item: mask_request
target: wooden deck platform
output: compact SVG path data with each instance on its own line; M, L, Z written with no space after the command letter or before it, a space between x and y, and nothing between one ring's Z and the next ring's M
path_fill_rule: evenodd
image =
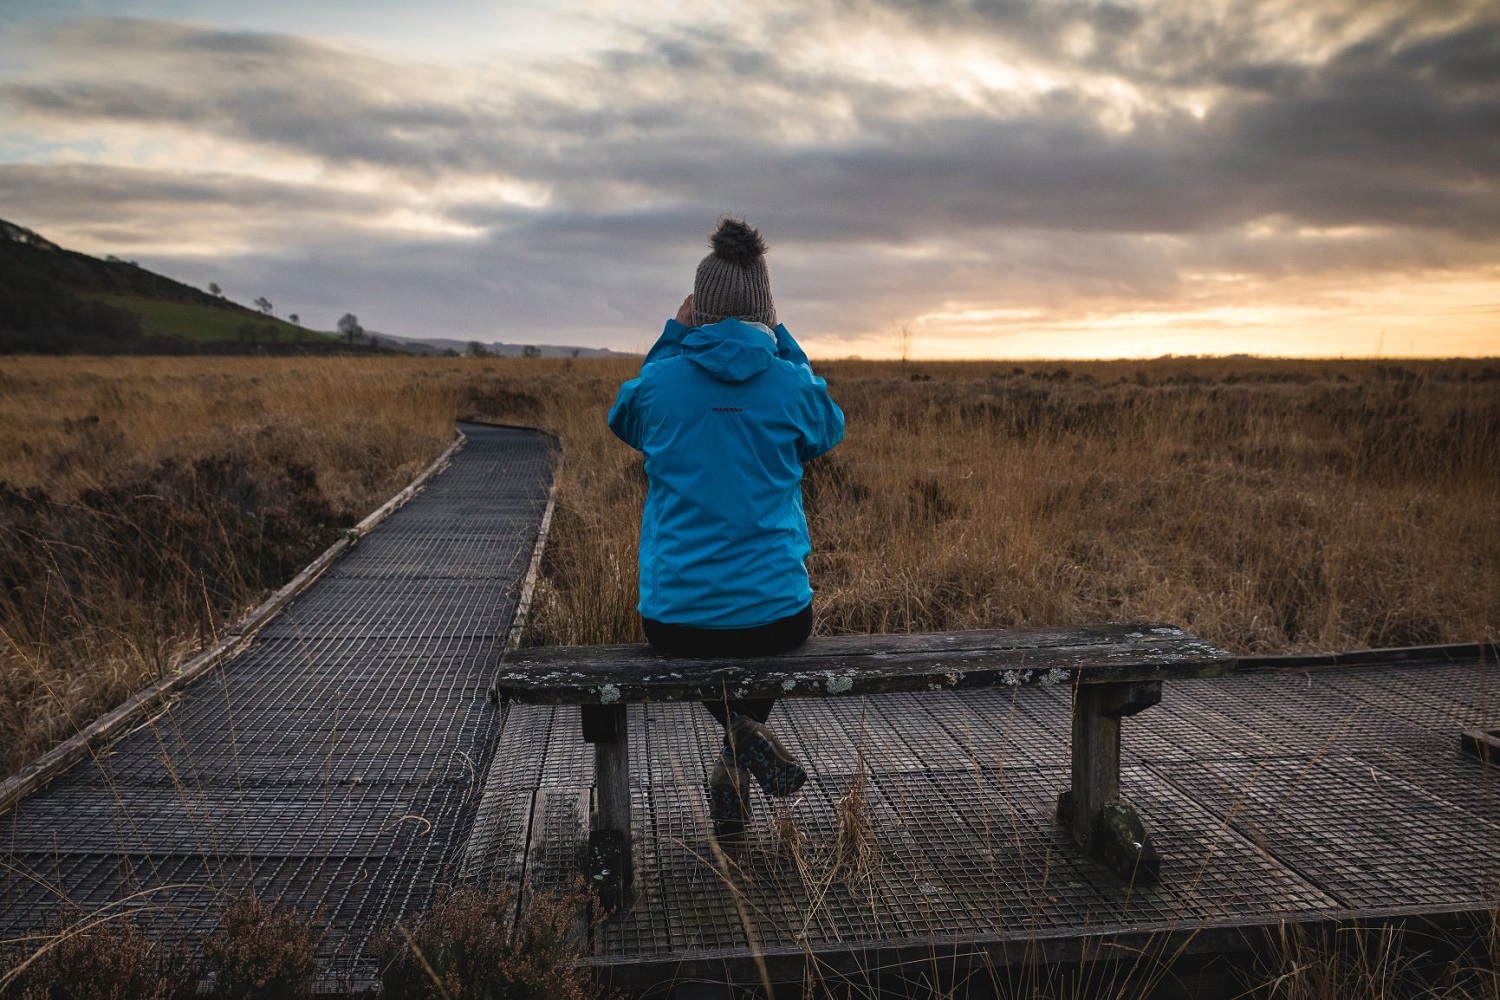
M1494 770L1460 749L1461 730L1497 726L1500 684L1489 653L1464 663L1443 657L1325 670L1249 666L1239 677L1167 684L1160 707L1126 723L1122 793L1139 808L1166 861L1157 887L1128 886L1077 854L1054 823L1055 794L1068 783L1069 690L1044 687L784 701L770 724L808 765L812 778L797 797L778 809L757 794L757 817L743 847L725 854L710 836L701 783L720 739L708 714L695 705L631 705L632 795L637 896L633 906L593 932L593 962L616 986L652 994L695 982L799 983L931 974L958 977L1014 964L1123 958L1136 964L1234 948L1277 922L1420 915L1442 921L1490 911L1500 899L1500 809ZM575 878L588 820L593 755L580 738L577 707L514 706L467 851L468 874L555 889Z

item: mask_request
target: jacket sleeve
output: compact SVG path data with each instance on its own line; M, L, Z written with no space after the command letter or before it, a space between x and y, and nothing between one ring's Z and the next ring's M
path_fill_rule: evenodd
M680 355L682 351L682 341L692 329L680 323L674 318L666 321L663 331L644 359L642 369L655 362Z
M610 429L618 438L637 450L641 450L641 419L639 401L639 396L642 380L638 378L623 383L619 388L616 399L607 416L607 422Z
M843 439L845 426L844 414L830 396L824 379L811 374L810 367L803 365L805 383L803 387L802 428L803 439L799 446L799 460L805 463L829 451Z
M811 367L808 357L783 324L779 324L773 332L777 342L777 357L799 367L805 368L811 373Z

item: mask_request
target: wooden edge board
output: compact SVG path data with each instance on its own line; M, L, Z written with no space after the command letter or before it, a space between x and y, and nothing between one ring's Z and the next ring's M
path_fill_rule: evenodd
M507 653L518 648L523 632L528 620L535 587L540 574L541 561L555 510L559 481L565 454L559 441L556 452L557 460L551 471L552 480L536 539L508 632L505 648Z
M336 541L283 587L232 625L224 632L224 638L180 666L175 674L138 691L116 706L0 782L0 815L10 811L17 804L93 754L94 750L128 730L139 718L161 707L168 699L216 665L222 664L243 648L256 631L309 586L360 537L369 532L419 491L430 479L441 471L466 439L460 431L446 450L409 484Z
M1473 642L1469 643L1367 649L1327 653L1264 655L1240 657L1239 663L1242 670L1322 670L1383 665L1461 663L1474 662L1495 664L1500 661L1500 642Z
M918 935L911 938L750 949L686 950L667 955L631 957L599 956L583 959L582 966L616 989L645 990L664 982L758 983L763 969L775 983L801 982L810 967L836 982L852 971L866 976L899 975L902 970L931 970L938 961L957 979L972 972L992 973L1020 964L1122 962L1130 965L1153 959L1169 964L1185 957L1244 953L1267 947L1279 933L1294 928L1313 933L1361 927L1414 927L1433 933L1487 929L1493 914L1487 905L1424 906L1413 905L1332 911L1294 912L1212 919L1095 927L1087 929L1026 927L1009 934Z

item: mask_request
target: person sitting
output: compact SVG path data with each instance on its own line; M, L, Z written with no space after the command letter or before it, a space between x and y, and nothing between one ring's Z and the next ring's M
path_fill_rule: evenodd
M812 632L812 591L805 563L811 548L801 491L803 464L835 447L844 437L844 415L790 333L777 321L761 235L744 221L721 218L696 272L693 289L646 356L638 377L621 384L607 425L622 441L643 453L648 486L639 539L639 610L647 642L669 654L698 657L773 655L800 646ZM766 726L775 699L726 700L704 704L725 730L724 742L707 784L709 814L720 837L740 833L750 813L746 792L752 776L768 796L792 796L806 780L806 771Z

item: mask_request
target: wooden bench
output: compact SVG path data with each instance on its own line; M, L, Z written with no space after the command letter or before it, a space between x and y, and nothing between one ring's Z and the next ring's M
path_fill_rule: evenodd
M815 637L799 649L769 658L695 659L664 656L646 645L529 648L512 651L499 663L494 692L503 709L513 703L581 705L583 738L596 746L596 804L590 842L591 868L613 872L623 888L629 887L630 827L629 759L626 705L633 702L699 701L758 698L820 697L1035 685L1073 687L1071 788L1059 795L1058 817L1079 847L1130 880L1149 881L1158 877L1159 859L1136 812L1119 797L1120 720L1159 703L1164 679L1223 676L1234 670L1235 657L1171 625L1115 623L1080 627L965 631L949 633ZM817 770L815 751L807 767Z

